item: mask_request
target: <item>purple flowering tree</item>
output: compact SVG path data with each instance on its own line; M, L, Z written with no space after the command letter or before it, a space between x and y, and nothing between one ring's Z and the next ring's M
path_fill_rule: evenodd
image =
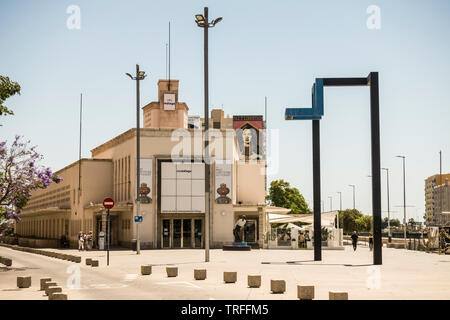
M0 220L12 222L14 219L20 221L19 215L29 200L33 190L46 188L53 182L59 183L62 179L54 175L50 169L42 167L38 163L43 157L35 151L36 147L29 147L30 141L22 142L21 137L17 135L9 148L6 141L0 141Z

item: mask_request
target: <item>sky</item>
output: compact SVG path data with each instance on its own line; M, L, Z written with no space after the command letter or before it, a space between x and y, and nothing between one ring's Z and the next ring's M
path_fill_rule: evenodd
M264 96L268 99L267 121L269 129L278 129L279 136L279 170L268 179L285 179L298 188L312 206L312 168L311 121L285 121L284 114L285 107L311 107L311 85L318 77L365 77L372 71L379 71L380 92L381 167L389 167L391 217L403 219L402 160L395 155L406 155L406 190L407 218L422 219L425 210L424 179L439 172L439 150L443 152L443 172L450 172L450 82L449 1L387 0L258 1L250 0L178 1L34 0L0 0L0 73L21 84L21 94L7 100L6 104L16 115L0 118L0 140L11 140L17 133L29 139L44 156L43 163L56 171L78 159L79 119L79 95L83 92L83 157L90 157L90 150L135 126L135 85L124 73L134 73L136 63L149 75L141 84L142 105L157 100L157 81L166 77L166 48L169 20L171 24L171 78L180 80L180 100L188 103L190 115L203 115L203 34L193 20L208 5L210 18L223 17L223 21L210 30L209 61L210 108L223 108L226 114L264 114ZM342 192L343 209L352 207L352 184L356 185L356 208L371 215L371 180L369 87L325 88L325 115L321 121L322 195L326 212L331 208L339 209L338 191ZM67 11L72 4L80 8L80 29L69 29L66 22L73 14ZM366 9L375 4L380 10L379 29L369 28L367 22L374 13ZM387 216L385 171L382 175L382 215Z

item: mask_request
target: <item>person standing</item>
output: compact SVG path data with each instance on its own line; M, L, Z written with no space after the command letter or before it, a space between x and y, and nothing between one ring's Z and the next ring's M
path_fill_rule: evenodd
M351 237L352 241L352 243L354 251L356 251L357 247L358 236L356 231L354 231Z
M371 252L373 249L374 242L373 235L371 232L369 235L369 248Z
M84 250L84 235L82 231L80 231L78 237L78 250L80 251Z

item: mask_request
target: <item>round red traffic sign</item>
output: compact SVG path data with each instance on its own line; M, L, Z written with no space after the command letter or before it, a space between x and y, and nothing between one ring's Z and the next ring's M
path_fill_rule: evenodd
M112 209L114 206L114 200L111 198L105 198L103 201L103 206L107 209Z

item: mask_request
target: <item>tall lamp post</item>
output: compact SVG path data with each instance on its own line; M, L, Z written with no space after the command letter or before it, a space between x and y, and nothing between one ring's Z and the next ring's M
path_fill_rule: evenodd
M405 250L407 247L406 228L407 228L406 213L406 196L405 177L405 158L407 157L400 155L399 155L395 157L402 158L403 166L403 196L404 206L403 204L404 212L404 234Z
M353 209L355 209L355 185L350 184L349 186L353 188Z
M204 29L204 95L204 108L205 140L204 144L205 162L205 262L209 262L210 258L209 256L210 240L210 198L209 200L210 192L210 169L208 145L209 143L208 131L209 127L209 118L208 73L208 29L215 26L216 24L222 20L222 16L211 21L208 20L208 7L204 7L204 14L199 14L195 15L197 26Z
M386 171L387 190L387 203L388 221L388 242L390 243L392 241L390 223L390 210L389 185L389 168L381 168L381 169Z
M131 78L131 79L136 81L136 210L136 216L140 216L140 194L139 190L140 186L140 109L139 111L140 105L140 80L144 80L146 76L145 72L139 70L139 66L140 65L136 64L136 75L134 78L131 74L127 73L125 74ZM136 249L137 254L140 254L140 243L139 222L137 222L136 229L137 236Z
M331 208L333 208L332 205L332 196L328 196L328 197L330 200L330 212L334 210Z
M339 246L341 245L340 228L339 223L340 225L340 213L342 210L342 192L336 192L339 194L340 198L340 208L339 212L337 216L337 227L339 234L338 232L339 237L338 235Z

